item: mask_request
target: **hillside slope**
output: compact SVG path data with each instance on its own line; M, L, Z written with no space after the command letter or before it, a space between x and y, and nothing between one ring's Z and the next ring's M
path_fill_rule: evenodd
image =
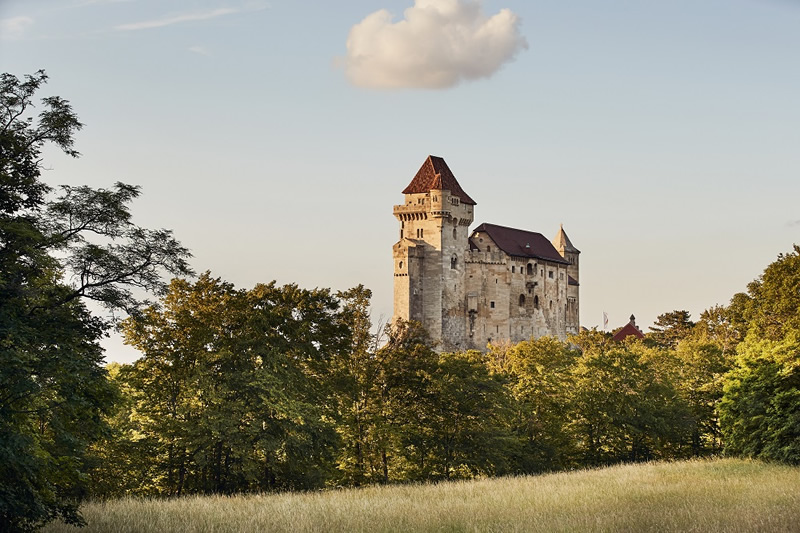
M131 499L89 504L83 510L89 525L83 532L157 532L341 531L698 531L800 531L800 468L738 460L724 459L720 460L614 466L603 469L527 477L330 491L318 493L223 497L190 497L162 501ZM77 531L76 529L54 524L44 531Z

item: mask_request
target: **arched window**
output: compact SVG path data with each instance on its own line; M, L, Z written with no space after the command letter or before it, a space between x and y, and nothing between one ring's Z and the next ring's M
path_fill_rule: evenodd
M512 274L515 273L515 266L512 265L511 270Z
M525 296L524 294L520 294L519 297L519 305L520 307L524 307L525 305Z
M456 228L453 228L453 239L457 239L457 232Z
M487 252L491 252L491 247L489 246L487 246L486 250Z
M451 259L451 263L450 268L452 269L456 269L457 265L457 258L456 256L452 256Z
M527 274L529 275L533 275L533 266L530 262L527 266Z
M539 309L539 300L538 295L535 295L534 298L534 307L535 309Z
M554 309L553 308L553 302L554 301L550 300L549 305L550 310Z
M399 264L399 269L402 269L403 267L403 261L400 261Z

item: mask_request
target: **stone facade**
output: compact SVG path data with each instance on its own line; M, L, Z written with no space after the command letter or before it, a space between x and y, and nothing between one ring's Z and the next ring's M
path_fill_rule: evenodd
M562 227L552 242L538 233L484 223L470 231L476 203L463 190L442 158L429 156L406 189L404 204L394 206L394 215L400 223L400 238L393 248L394 270L394 319L416 320L423 324L440 350L449 351L473 349L485 350L488 343L515 342L551 335L562 340L579 330L579 251L573 246Z

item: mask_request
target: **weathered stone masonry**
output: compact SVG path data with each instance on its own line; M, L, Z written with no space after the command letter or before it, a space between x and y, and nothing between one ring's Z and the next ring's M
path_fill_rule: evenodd
M485 223L470 231L476 202L465 193L442 158L429 156L406 189L404 205L394 205L394 215L400 223L400 238L393 248L394 270L394 317L422 322L440 350L486 349L489 342L516 342L548 335L563 339L579 330L579 252L561 227L552 242L538 233Z

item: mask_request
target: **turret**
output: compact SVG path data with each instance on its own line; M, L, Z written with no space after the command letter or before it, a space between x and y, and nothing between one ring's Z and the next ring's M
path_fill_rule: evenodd
M466 301L464 284L465 272L464 259L468 249L468 227L473 222L475 201L466 194L443 159L429 155L409 185L403 191L405 204L394 206L393 212L400 224L400 239L393 248L395 278L394 317L422 322L433 340L441 343L445 339L450 339L452 345L439 347L448 350L460 348L460 341L451 339L464 339L466 327Z
M567 292L566 325L567 333L573 334L577 334L580 328L579 311L579 256L581 252L573 245L563 228L563 223L552 242L552 243L561 256L570 263L567 268L568 282Z

